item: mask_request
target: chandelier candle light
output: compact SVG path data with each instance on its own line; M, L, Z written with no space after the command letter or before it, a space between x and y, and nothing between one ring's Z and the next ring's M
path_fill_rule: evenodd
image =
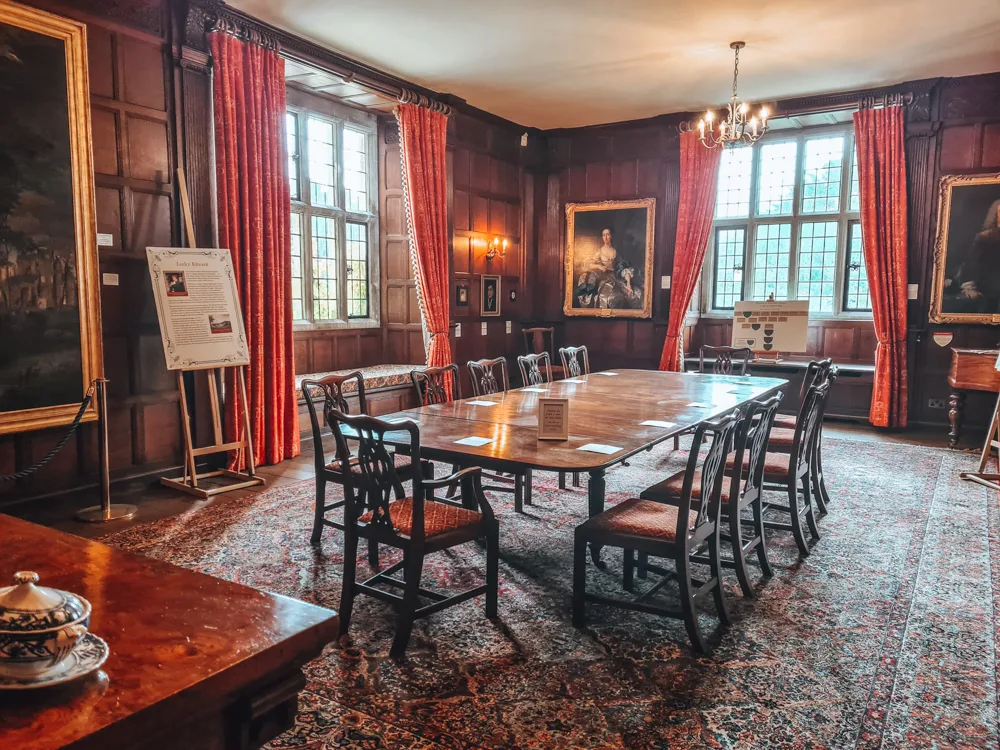
M732 100L727 104L727 117L718 123L717 132L714 123L715 114L709 110L703 119L698 122L699 139L707 148L724 147L740 144L750 144L760 139L766 131L769 112L766 107L761 107L758 115L748 117L750 106L746 103L739 103L737 93L739 52L747 43L740 41L730 43L730 48L735 51L735 57Z

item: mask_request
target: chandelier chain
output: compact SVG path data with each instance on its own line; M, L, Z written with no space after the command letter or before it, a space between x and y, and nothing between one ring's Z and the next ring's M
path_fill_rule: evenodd
M737 97L737 84L738 74L739 56L740 48L736 46L735 51L734 76L733 81L733 95L734 101Z

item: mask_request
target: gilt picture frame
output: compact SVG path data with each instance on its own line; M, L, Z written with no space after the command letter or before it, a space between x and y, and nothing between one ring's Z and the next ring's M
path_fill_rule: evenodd
M950 175L942 177L939 187L938 223L934 249L934 268L929 317L932 323L1000 324L1000 173L975 175Z
M591 203L567 203L566 208L566 226L564 315L605 318L650 318L652 314L653 284L653 257L655 242L655 197L632 200Z
M0 356L0 435L71 424L93 379L103 376L100 309L86 30L80 22L4 0L0 0L0 33L5 38L0 61L0 96L7 105L0 127L0 295L0 335L6 344ZM84 422L97 419L93 403L84 415Z

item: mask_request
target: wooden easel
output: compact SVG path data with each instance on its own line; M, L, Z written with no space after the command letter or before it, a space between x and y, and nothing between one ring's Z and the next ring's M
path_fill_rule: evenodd
M263 477L256 476L252 440L252 433L245 387L244 365L233 366L236 371L241 413L237 421L242 422L243 437L228 443L224 442L219 395L224 367L213 367L178 369L177 375L185 456L183 477L177 478L161 477L161 484L203 498L230 491L265 484ZM203 371L207 374L208 391L211 409L214 444L197 448L193 444L184 373ZM241 454L245 456L246 472L223 469L198 474L196 466L196 457L237 450L237 462ZM181 167L177 171L182 212L189 247L195 247L195 237L184 173ZM205 488L198 485L199 480L220 476L239 480L225 485Z
M1000 491L1000 473L990 473L986 471L994 450L998 450L998 470L1000 470L1000 397L998 397L997 404L994 410L990 426L982 449L980 463L977 472L961 472L960 478L977 483L992 489Z

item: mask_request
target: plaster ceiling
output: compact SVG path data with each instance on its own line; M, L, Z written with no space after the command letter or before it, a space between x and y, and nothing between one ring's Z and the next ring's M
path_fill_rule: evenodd
M1000 71L1000 0L646 0L244 0L229 0L231 5L265 21L418 84L466 99L470 104L525 125L546 128L583 126L719 106L730 96L733 59L729 41L746 40L740 63L740 98L751 101L830 92L931 77Z

